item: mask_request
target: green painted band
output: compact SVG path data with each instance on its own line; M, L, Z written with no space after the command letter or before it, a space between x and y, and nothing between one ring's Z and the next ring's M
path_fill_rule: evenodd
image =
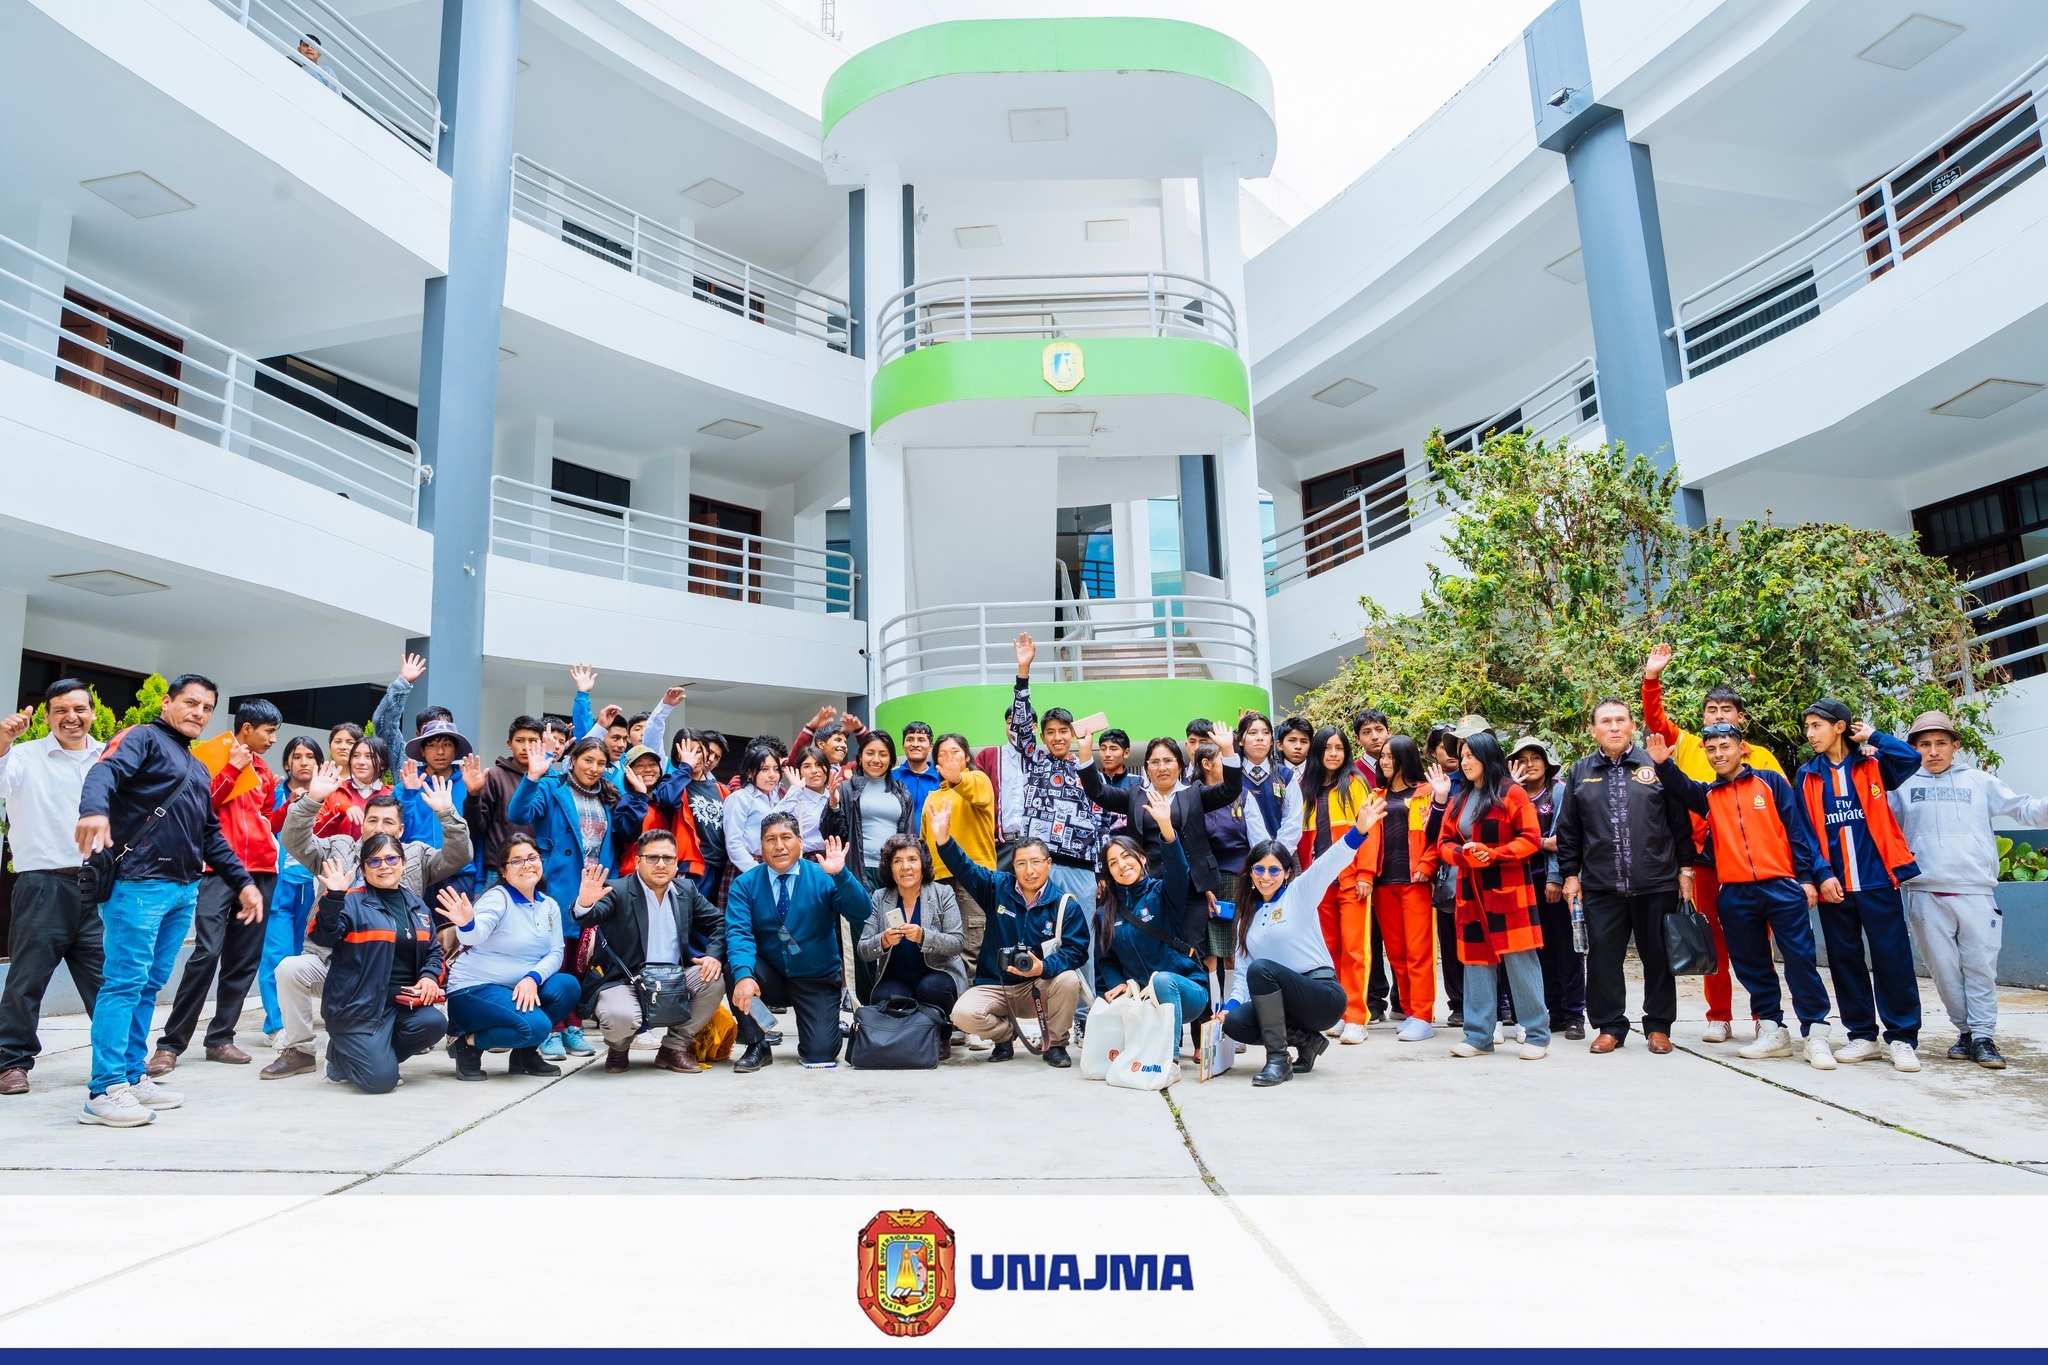
M1268 694L1264 689L1248 684L1196 679L1112 679L1092 682L1043 682L1032 685L1032 702L1041 715L1053 706L1066 707L1076 718L1103 712L1111 726L1124 729L1139 747L1156 735L1182 739L1188 721L1201 716L1234 726L1240 709L1267 710ZM960 732L976 747L1004 742L1002 718L1012 702L1013 681L925 690L881 703L875 723L899 737L904 723L922 719L937 733Z
M1209 399L1250 416L1248 375L1238 354L1217 343L1181 337L1105 337L1079 340L1086 378L1069 393L1055 391L1043 378L1043 353L1047 342L1029 337L955 341L924 347L887 363L874 376L871 407L873 431L907 412L948 402L981 399L1036 398L1051 403L1105 396L1182 395Z
M1182 74L1205 79L1237 92L1272 116L1274 106L1272 78L1263 62L1247 48L1217 31L1184 21L1152 18L1107 17L962 20L935 24L904 33L859 52L842 64L827 81L822 104L822 136L828 137L839 120L866 101L920 81L953 75L1032 72L1152 71Z

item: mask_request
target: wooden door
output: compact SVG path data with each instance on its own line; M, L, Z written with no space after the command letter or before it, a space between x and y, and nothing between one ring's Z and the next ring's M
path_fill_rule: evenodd
M176 427L182 364L174 357L182 353L183 341L67 288L59 342L58 382L164 425Z
M1899 259L1910 257L2041 169L2043 145L2032 94L2025 92L1970 125L1919 161L1892 177L1893 217L1897 227ZM1867 258L1874 279L1898 261L1886 259L1890 248L1883 219L1876 216L1883 196L1873 192L1860 201ZM1998 183L2007 172L2029 160L2031 164Z
M757 544L746 538L760 536L761 512L692 495L689 513L689 588L690 592L758 603L761 599L761 568Z
M1369 547L1406 533L1405 479L1374 494L1361 517L1355 494L1393 478L1405 469L1405 451L1397 451L1305 481L1302 486L1304 525L1303 535L1309 577L1354 560Z

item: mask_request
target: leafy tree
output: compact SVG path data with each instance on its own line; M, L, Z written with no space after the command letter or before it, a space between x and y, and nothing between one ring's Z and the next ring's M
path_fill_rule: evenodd
M1478 712L1503 731L1541 736L1568 753L1584 752L1593 708L1604 695L1635 699L1647 652L1662 639L1677 651L1664 680L1673 716L1696 715L1705 690L1725 681L1743 693L1754 739L1786 761L1803 757L1803 707L1831 694L1889 727L1934 704L1951 711L1967 745L1991 763L1984 722L1993 675L1980 670L1976 694L1966 698L1940 675L1960 668L1959 642L1969 634L1951 571L1904 538L1835 524L1776 525L1768 520L1686 529L1672 515L1681 477L1615 445L1576 449L1514 434L1491 437L1477 453L1453 453L1433 434L1425 454L1434 478L1411 497L1411 509L1451 503L1459 508L1416 612L1398 617L1368 597L1361 645L1336 678L1299 700L1317 722L1339 722L1367 704L1387 711L1398 729L1419 735L1433 722Z

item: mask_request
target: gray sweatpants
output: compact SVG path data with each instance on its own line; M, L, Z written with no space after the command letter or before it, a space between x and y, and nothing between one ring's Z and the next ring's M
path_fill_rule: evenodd
M1931 974L1946 1012L1959 1029L1977 1038L1992 1038L1997 1020L1996 968L2002 939L2002 917L1992 893L1946 894L1905 889L1904 899L1910 931Z

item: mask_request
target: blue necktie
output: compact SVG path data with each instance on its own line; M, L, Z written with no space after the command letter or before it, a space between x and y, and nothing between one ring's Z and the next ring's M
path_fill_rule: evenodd
M787 918L790 906L789 893L790 873L784 873L775 875L775 891L779 928L779 936L786 944L792 942L787 926Z

